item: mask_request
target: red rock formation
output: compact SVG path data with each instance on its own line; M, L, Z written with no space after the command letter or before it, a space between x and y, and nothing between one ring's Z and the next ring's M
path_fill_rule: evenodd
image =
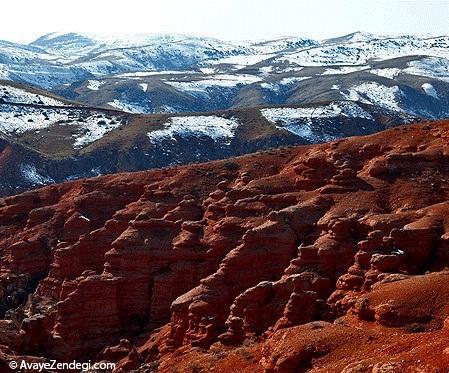
M413 367L425 372L443 371L449 356L445 346L449 300L444 269L449 265L449 176L448 159L449 122L405 127L363 138L354 138L321 145L277 150L229 160L140 173L115 175L57 185L0 200L0 355L4 360L20 355L27 359L92 360L117 362L119 371L204 371L299 372L313 369L318 372L401 372ZM389 351L379 357L377 351ZM411 360L418 355L421 363ZM405 340L399 347L398 338Z

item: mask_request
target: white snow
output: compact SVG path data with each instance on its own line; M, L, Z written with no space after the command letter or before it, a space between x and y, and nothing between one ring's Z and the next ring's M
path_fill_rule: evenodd
M67 106L63 102L47 96L30 92L30 91L24 89L13 87L14 86L0 84L0 99L2 99L6 102L12 103L33 104L39 105L54 106Z
M163 71L140 71L128 73L125 73L117 75L117 77L129 78L132 77L143 77L159 75L185 75L198 74L198 71L189 70L183 71L170 70L167 70Z
M87 114L79 110L57 109L27 107L18 109L17 107L10 105L1 105L0 118L0 132L10 135L21 134L30 131L37 131L53 126L72 126L76 129L73 135L73 144L74 148L81 148L99 139L112 130L122 125L121 118L113 116L96 113L91 113Z
M273 66L265 66L260 68L259 67L259 72L263 75L268 75L273 72Z
M244 67L256 64L275 56L274 54L252 54L248 55L243 55L231 56L220 59L213 61L207 61L210 63L215 65L222 64L226 64L235 65L239 67Z
M284 78L282 79L278 82L269 82L271 83L265 82L260 84L261 88L273 91L274 92L278 92L281 90L281 86L285 85L289 85L305 80L310 79L310 77L287 77L289 78Z
M387 78L392 79L396 78L397 76L401 71L401 69L397 68L384 68L380 69L374 69L370 70L370 73L383 77Z
M44 185L56 182L52 178L39 174L39 173L34 165L30 164L21 164L20 169L20 174L21 172L23 178L34 185Z
M209 75L217 72L212 70L222 63L233 65L238 68L256 64L266 60L264 66L258 66L260 74L269 74L271 69L287 71L305 66L340 66L349 65L360 66L372 60L384 60L403 56L424 55L434 58L449 59L449 36L425 37L407 35L397 36L382 36L363 33L355 33L332 42L326 41L319 42L295 37L281 38L273 40L238 42L227 42L209 38L180 35L146 35L110 36L73 33L69 34L51 34L30 45L0 42L0 49L3 61L0 67L0 77L25 80L30 83L47 88L77 81L88 72L100 77L113 73L116 76L130 79L141 76L187 74ZM179 65L179 69L192 69L196 71L162 71L174 69Z
M181 116L179 117L171 117L167 123L165 124L163 129L152 131L147 134L151 141L155 143L168 139L176 139L177 136L182 137L189 137L206 136L211 138L214 140L227 140L227 144L231 138L234 137L235 131L239 125L238 121L235 118L229 119L217 116Z
M213 58L213 51L218 56L234 55L237 51L244 54L246 47L237 44L210 38L176 34L123 34L117 37L117 33L109 36L102 34L59 34L60 40L55 37L50 37L42 43L36 45L46 50L49 56L62 62L85 66L91 72L103 70L102 64L108 59L112 61L119 61L120 67L126 67L121 72L133 71L137 69L148 70L158 70L153 61L161 60L161 56L171 59L197 61L202 61ZM78 63L78 60L83 57L85 62Z
M269 83L265 82L260 84L261 88L268 90L270 90L274 92L279 92L280 90L280 85L277 83Z
M0 66L0 79L7 80L10 78L10 74L4 67Z
M365 32L362 32L358 31L360 32L355 32L352 34L350 34L350 37L345 40L348 42L357 42L368 41L377 37L373 34Z
M282 72L286 73L291 72L298 72L304 69L304 67L287 67L282 70Z
M370 120L374 120L372 116L357 104L350 102L339 102L329 104L324 106L299 108L270 108L261 110L261 114L270 122L276 124L277 128L282 128L299 136L309 140L330 140L326 135L317 135L312 128L313 119L334 118L340 116L365 119Z
M425 83L421 85L424 91L427 95L431 96L437 99L439 99L439 97L434 87L429 83Z
M121 126L121 122L119 118L109 118L99 115L101 116L92 116L88 117L85 121L78 125L79 131L76 135L73 135L74 139L74 148L81 148L86 146L91 143L100 139L106 135L110 131Z
M281 129L285 129L290 132L301 137L312 140L317 139L311 127L311 120L306 116L304 116L305 112L301 109L285 108L277 108L275 109L262 109L261 112L264 117L269 121L275 124L277 128Z
M384 60L398 57L414 55L424 55L442 57L449 57L449 37L424 38L408 35L395 37L378 37L371 39L331 44L326 44L292 53L286 53L276 58L275 62L286 62L293 65L308 66L343 65L358 65L365 64L370 60Z
M304 80L310 79L312 77L307 77L307 76L305 77L291 77L283 78L280 82L280 84L285 85L293 84Z
M304 49L314 45L318 44L315 40L307 39L296 37L282 37L271 40L266 40L250 41L249 45L253 51L257 54L268 54L280 52L291 48L298 49Z
M374 104L390 110L403 111L403 110L398 104L398 100L402 94L402 92L398 86L388 87L375 82L367 82L350 88L349 93L341 92L348 100L357 101Z
M418 75L428 77L445 81L449 83L449 60L445 58L428 57L417 61L412 61L408 63L408 67L402 71L406 73L413 75Z
M217 75L211 76L208 79L192 81L165 81L165 83L179 90L195 92L201 92L205 93L208 88L218 87L227 88L234 88L240 85L246 85L256 83L262 81L261 78L253 75L245 74L238 74L234 75L226 74Z
M208 67L204 67L199 69L203 74L208 75L216 73L217 69Z
M95 90L95 91L99 89L99 88L105 84L105 82L104 81L92 80L88 80L87 83L87 88L91 90Z
M143 113L147 112L147 109L139 104L128 102L122 101L118 99L116 99L111 102L108 102L108 105L125 112L132 113Z
M67 120L68 116L68 112L64 110L60 110L31 108L21 108L19 111L17 107L10 105L1 105L0 118L0 131L7 134L20 134L29 131L44 129L48 127L53 123L60 121Z
M275 124L279 120L283 120L284 118L305 119L315 119L336 117L341 115L347 117L368 119L373 121L373 117L365 110L355 103L341 101L343 102L335 102L322 106L298 108L273 108L261 109L261 112L266 119Z
M329 75L344 74L348 74L353 72L360 71L364 70L368 68L366 65L362 65L364 66L344 66L337 68L333 68L327 69L321 74L324 75Z

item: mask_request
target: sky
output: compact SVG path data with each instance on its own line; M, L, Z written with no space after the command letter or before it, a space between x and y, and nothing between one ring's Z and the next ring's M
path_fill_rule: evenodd
M24 43L30 42L41 35L53 32L89 32L113 34L128 33L182 33L209 36L229 40L265 39L280 36L300 36L322 39L346 34L356 31L363 31L380 34L423 34L436 35L449 34L449 0L252 0L110 0L106 1L100 0L57 1L53 0L14 0L1 2L2 21L0 25L0 39Z

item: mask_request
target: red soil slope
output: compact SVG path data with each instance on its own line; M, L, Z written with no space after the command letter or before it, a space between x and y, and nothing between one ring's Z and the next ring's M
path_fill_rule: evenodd
M444 271L449 262L449 121L398 128L368 137L353 138L322 145L277 150L223 161L164 170L109 176L57 185L0 200L0 358L6 361L17 355L32 361L52 358L118 362L117 372L329 372L359 373L370 372L449 372L449 272Z

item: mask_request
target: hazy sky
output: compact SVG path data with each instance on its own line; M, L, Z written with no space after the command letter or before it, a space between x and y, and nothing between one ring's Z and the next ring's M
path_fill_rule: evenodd
M169 32L205 35L226 39L258 39L276 36L296 35L318 38L325 38L345 34L359 30L375 33L392 34L449 34L449 0L279 0L126 0L114 1L84 0L70 1L40 0L36 1L12 0L1 2L0 39L22 42L28 42L40 35L55 31L101 32L108 33L156 33Z

